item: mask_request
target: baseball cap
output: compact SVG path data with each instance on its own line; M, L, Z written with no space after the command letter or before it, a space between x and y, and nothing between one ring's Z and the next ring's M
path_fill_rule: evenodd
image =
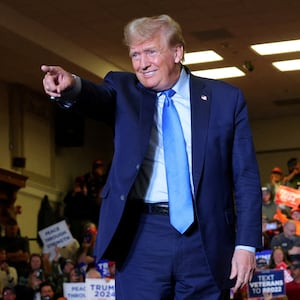
M272 169L272 173L276 173L283 174L283 172L281 168L279 167L275 167Z

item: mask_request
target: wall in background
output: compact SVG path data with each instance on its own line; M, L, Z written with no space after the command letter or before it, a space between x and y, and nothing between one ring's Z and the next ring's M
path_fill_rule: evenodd
M54 104L51 104L47 97L38 94L18 85L10 85L0 82L0 138L1 142L0 153L0 167L28 176L25 188L19 190L16 205L22 205L22 213L16 217L20 226L22 235L34 239L37 235L37 216L43 196L47 195L53 207L60 206L66 194L72 187L75 177L82 175L91 170L93 160L102 159L106 165L111 162L112 148L112 130L105 125L89 119L85 121L84 136L84 144L80 147L63 147L55 144L54 127ZM12 157L25 157L25 168L13 168L12 163ZM32 253L40 250L37 244L33 239L30 243Z
M37 94L23 87L16 85L8 85L0 81L0 138L1 142L0 155L0 167L19 172L29 177L25 188L19 191L16 205L22 205L22 214L18 216L18 220L22 234L31 238L35 238L37 233L37 214L44 195L48 196L52 204L61 203L66 193L71 187L75 177L90 171L93 159L102 159L108 164L111 159L113 150L111 129L100 123L86 118L84 132L84 144L80 147L62 147L55 145L54 130L53 106L45 96ZM291 157L300 157L300 141L298 133L298 127L300 116L293 116L288 118L257 120L251 122L255 146L261 174L262 183L268 182L271 169L275 166L279 166L286 172L286 161ZM14 156L26 157L26 167L22 169L12 169L11 161ZM31 245L31 251L39 251L38 245L32 240Z

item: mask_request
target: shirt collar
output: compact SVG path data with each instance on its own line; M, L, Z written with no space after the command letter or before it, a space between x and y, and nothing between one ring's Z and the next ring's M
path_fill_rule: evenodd
M184 67L183 67L181 71L180 76L178 80L174 86L172 88L178 95L185 99L189 99L189 82L190 74L187 73Z

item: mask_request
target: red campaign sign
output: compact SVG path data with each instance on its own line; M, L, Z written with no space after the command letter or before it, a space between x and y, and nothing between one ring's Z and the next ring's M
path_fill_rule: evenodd
M275 202L278 204L283 204L292 208L298 208L300 204L300 190L295 189L290 187L284 186L280 186L277 190L275 197Z

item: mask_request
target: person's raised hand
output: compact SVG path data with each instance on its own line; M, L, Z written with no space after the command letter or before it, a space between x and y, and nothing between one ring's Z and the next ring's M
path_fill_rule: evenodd
M43 80L43 85L45 93L54 98L57 97L61 97L61 93L72 87L75 83L75 79L72 75L72 74L66 71L62 68L58 66L51 66L43 65L42 64L41 69L45 74Z

